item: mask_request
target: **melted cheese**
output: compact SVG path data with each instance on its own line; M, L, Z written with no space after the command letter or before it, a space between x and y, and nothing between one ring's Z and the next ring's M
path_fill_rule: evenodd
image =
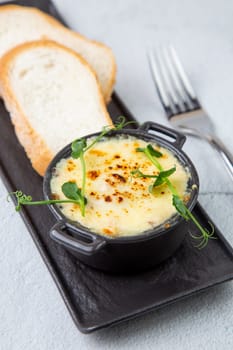
M111 237L136 235L163 223L177 212L172 204L172 197L170 192L166 185L161 185L154 190L153 194L149 193L148 188L155 180L152 178L136 178L131 175L131 171L139 169L145 174L155 175L159 172L155 167L146 157L143 153L136 152L136 147L146 147L147 143L142 140L131 137L123 137L119 138L113 138L104 140L98 143L85 153L86 168L87 174L85 195L87 199L85 218L81 215L79 206L75 204L65 204L59 205L64 215L71 220L80 222L82 225L94 232ZM77 186L81 188L82 182L82 177L80 160L69 158L67 159L62 159L57 165L53 176L51 180L51 191L56 198L62 199L66 199L61 189L62 184L68 181L76 182ZM153 147L161 152L164 155L158 159L164 170L170 169L171 167L176 166L176 172L169 177L178 192L183 198L185 196L189 174L174 155L168 150L154 144Z

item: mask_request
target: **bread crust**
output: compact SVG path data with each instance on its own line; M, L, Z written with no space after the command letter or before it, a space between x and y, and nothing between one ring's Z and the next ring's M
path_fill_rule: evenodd
M37 131L33 129L28 120L12 90L8 72L9 72L11 66L18 55L25 51L40 47L48 47L65 51L72 55L81 62L93 77L97 85L100 105L106 119L106 125L113 125L112 121L107 111L99 83L94 72L85 60L74 51L53 41L43 40L38 41L28 42L15 47L3 56L0 61L0 89L7 109L10 113L17 137L24 148L28 157L31 161L33 168L42 176L43 176L50 162L55 155L51 151L45 142Z
M4 5L0 6L0 12L9 11L28 11L34 13L48 21L51 25L58 28L65 33L68 33L74 37L81 39L79 40L87 41L92 44L94 45L102 48L107 52L111 59L112 64L112 68L111 73L109 79L108 85L105 91L104 92L102 87L101 89L106 103L110 101L111 96L116 79L116 63L111 49L107 46L101 43L94 40L91 40L80 34L66 27L62 24L56 19L48 14L47 14L36 8L32 7L20 6L21 5L7 4L9 5ZM50 40L49 37L48 40Z

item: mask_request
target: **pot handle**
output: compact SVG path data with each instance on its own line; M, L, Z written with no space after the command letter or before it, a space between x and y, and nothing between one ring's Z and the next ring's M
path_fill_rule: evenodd
M180 149L181 149L186 140L186 136L180 133L175 130L159 124L152 122L149 121L144 123L139 127L139 130L142 130L148 133L155 131L156 132L159 134L160 133L169 137L175 140L174 142L170 142L172 141L165 139L174 146Z
M86 232L84 232L67 222L63 221L58 221L52 228L49 233L51 238L65 247L72 250L85 255L91 255L95 253L101 249L106 245L106 241L103 237L95 235L89 234ZM72 232L75 237L74 237L67 233L68 230Z

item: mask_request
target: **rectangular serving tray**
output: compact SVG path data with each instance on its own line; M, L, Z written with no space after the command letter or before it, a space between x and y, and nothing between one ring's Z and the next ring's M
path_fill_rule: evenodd
M49 229L55 224L55 219L46 206L39 207L24 207L20 213L40 253L52 276L75 323L81 332L88 333L115 324L169 304L215 285L233 279L233 250L216 226L215 229L217 239L209 241L208 246L202 250L195 249L188 233L182 245L172 257L152 270L142 273L131 275L113 275L101 272L83 265L59 245L53 242L48 235ZM0 170L1 176L9 192L19 189L26 193L30 193L34 199L42 199L42 179L32 168L22 147L17 140L9 115L4 106L3 102L0 102L0 117L1 121L0 138ZM113 121L120 115L124 115L129 120L135 120L118 96L114 93L108 108ZM21 1L13 2L21 5L34 6L62 20L51 1ZM194 209L194 213L203 226L207 226L211 220L198 203ZM186 223L183 228L189 233L196 234L196 230L192 223Z

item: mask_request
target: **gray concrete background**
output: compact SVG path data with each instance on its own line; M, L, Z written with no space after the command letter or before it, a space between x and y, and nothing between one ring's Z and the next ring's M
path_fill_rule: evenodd
M157 349L162 350L179 349L220 349L229 350L233 348L233 286L231 282L214 288L209 291L118 326L89 335L83 335L75 327L62 300L19 215L15 212L12 204L6 202L6 190L0 182L0 215L1 219L0 234L0 350L41 350L54 349L58 350L139 349ZM218 134L233 152L233 20L233 2L229 0L199 0L193 1L185 0L122 0L118 1L106 0L95 1L91 0L54 0L60 11L71 27L91 38L102 41L110 46L115 53L118 67L116 90L139 121L154 120L161 123L167 124L151 79L146 58L146 51L151 47L170 42L175 46L197 92L200 99L215 123ZM200 201L230 242L233 244L232 220L233 185L226 173L222 162L211 148L203 142L190 139L184 148L193 160L199 171L201 183Z

